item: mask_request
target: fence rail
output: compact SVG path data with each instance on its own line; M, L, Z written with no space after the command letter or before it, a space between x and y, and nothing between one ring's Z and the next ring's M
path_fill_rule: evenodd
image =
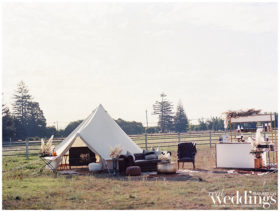
M177 134L179 133L150 134L144 135L146 134L136 135L130 135L130 137L140 148L145 149L149 149L152 147L158 147L162 148L169 147L173 147L177 146L181 142L195 142L199 145L209 145L209 147L219 142L219 138L226 133L222 131L201 131L199 132L191 132L183 133ZM14 142L8 141L2 143L2 156L26 156L27 159L31 155L38 154L40 150L41 141L30 141ZM55 146L59 144L65 138L57 138L52 141ZM255 133L248 132L242 133L245 138L249 136L253 136ZM272 138L271 132L266 133L266 135L270 140ZM278 136L277 131L273 136ZM233 138L235 135L233 132Z

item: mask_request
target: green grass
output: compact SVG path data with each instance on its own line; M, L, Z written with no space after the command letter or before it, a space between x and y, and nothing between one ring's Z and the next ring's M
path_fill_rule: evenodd
M228 209L262 209L262 207L237 208L228 206L224 207L214 208L208 192L221 191L223 188L225 194L235 195L236 191L242 192L246 190L261 192L273 192L277 193L277 173L266 174L261 176L257 175L249 175L217 173L209 172L215 170L215 148L209 148L209 145L199 145L196 160L197 169L201 172L191 172L184 178L177 178L165 177L157 178L135 177L113 177L105 173L92 175L72 176L65 176L60 174L56 177L50 172L46 170L40 173L40 168L44 165L37 155L31 155L29 160L26 160L24 156L18 157L3 157L2 172L3 178L2 189L3 209ZM177 147L166 147L160 149L172 151L172 160L176 162L176 155ZM192 163L185 163L185 169L192 169ZM272 205L270 209L277 209L277 205Z

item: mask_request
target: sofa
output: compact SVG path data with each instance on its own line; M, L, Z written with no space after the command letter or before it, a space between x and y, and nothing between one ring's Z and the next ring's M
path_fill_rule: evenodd
M157 171L157 165L160 161L158 158L158 156L159 152L153 151L148 151L144 150L142 153L138 153L134 154L127 153L126 155L122 155L120 156L118 161L119 163L119 172L122 174L124 174L127 167L132 166L138 166L141 168L141 172Z

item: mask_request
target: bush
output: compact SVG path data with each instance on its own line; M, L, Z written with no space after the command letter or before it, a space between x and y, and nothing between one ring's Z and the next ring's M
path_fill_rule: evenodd
M40 137L36 136L34 137L28 137L27 139L30 141L40 141L42 139Z

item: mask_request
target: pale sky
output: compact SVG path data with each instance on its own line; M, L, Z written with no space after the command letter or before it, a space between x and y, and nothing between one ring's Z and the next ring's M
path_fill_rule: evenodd
M149 125L156 125L157 117L152 115L152 106L162 92L166 92L168 99L176 106L180 99L189 119L207 118L217 116L230 109L243 109L254 108L269 112L277 110L277 3L198 3L182 2L172 3L160 2L154 3L142 2L134 3L122 2L112 3L108 2L58 3L3 3L2 24L2 54L3 58L2 69L2 102L10 106L13 101L12 97L19 81L23 80L27 85L34 100L39 102L49 125L58 120L59 128L65 127L69 122L84 118L101 103L113 118L121 118L125 120L145 122L145 110L148 110Z

